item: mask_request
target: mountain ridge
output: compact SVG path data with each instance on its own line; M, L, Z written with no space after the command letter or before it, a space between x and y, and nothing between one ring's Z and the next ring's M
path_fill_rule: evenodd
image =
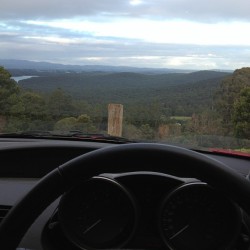
M139 67L123 66L101 65L75 65L55 63L48 62L44 62L40 61L41 62L27 60L7 59L0 59L0 65L13 72L13 69L26 70L47 71L55 72L58 71L86 72L92 72L96 71L105 72L133 72L153 74L164 73L190 73L198 70L179 69L163 68L147 68ZM218 70L220 69L212 71L229 72L234 72L229 70Z

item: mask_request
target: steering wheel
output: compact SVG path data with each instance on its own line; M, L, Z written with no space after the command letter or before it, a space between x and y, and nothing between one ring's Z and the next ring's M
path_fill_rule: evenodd
M79 181L86 180L93 176L107 172L114 173L140 171L152 171L165 173L183 177L193 177L205 182L222 192L240 206L245 212L250 213L250 182L242 176L222 163L200 153L179 147L161 144L149 143L133 143L127 144L111 146L89 152L65 163L49 173L40 180L35 187L16 204L9 212L1 224L0 229L0 249L13 250L17 248L22 238L30 226L43 210L57 198Z

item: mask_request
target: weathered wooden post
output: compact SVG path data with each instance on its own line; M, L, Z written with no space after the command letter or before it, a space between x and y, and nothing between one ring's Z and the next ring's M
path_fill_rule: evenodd
M122 135L122 131L123 113L123 105L119 104L109 104L108 107L108 134L112 136L117 136L121 137Z

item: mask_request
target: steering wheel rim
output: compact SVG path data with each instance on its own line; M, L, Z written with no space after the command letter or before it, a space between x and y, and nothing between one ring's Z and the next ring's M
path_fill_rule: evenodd
M65 163L49 173L40 180L35 187L16 204L9 212L0 225L0 247L6 250L13 250L17 248L22 238L30 226L46 207L72 186L80 181L102 173L108 172L115 173L122 172L145 171L153 171L185 177L193 177L207 183L217 189L221 191L240 206L246 213L250 214L250 182L245 178L232 169L222 163L200 153L180 147L162 144L148 143L132 143L107 147L95 150L75 158Z

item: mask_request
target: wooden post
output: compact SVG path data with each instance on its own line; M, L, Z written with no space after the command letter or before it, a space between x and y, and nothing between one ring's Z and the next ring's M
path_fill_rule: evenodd
M112 136L117 136L121 137L122 135L122 130L123 112L123 105L119 104L109 104L108 107L108 134Z

